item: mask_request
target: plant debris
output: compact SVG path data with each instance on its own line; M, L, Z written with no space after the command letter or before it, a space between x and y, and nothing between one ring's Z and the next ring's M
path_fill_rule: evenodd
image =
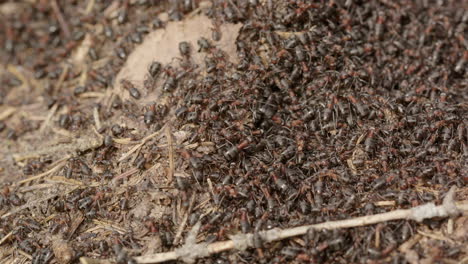
M352 219L334 221L312 225L303 226L281 230L277 228L255 234L238 234L231 236L229 241L218 242L211 244L204 243L196 244L195 238L200 227L200 224L195 225L189 233L184 245L173 252L162 253L135 258L140 263L159 263L173 260L180 259L188 263L194 263L197 258L200 258L224 251L235 249L243 251L250 247L255 247L255 237L258 236L263 242L272 242L300 235L305 235L313 229L318 230L329 230L341 228L347 228L368 225L388 221L400 219L408 219L420 222L425 219L437 217L457 216L462 211L468 211L468 204L464 204L457 206L454 201L454 187L449 192L444 200L443 205L436 206L432 203L425 204L411 209L401 210L375 215L360 217ZM408 249L402 249L403 252Z

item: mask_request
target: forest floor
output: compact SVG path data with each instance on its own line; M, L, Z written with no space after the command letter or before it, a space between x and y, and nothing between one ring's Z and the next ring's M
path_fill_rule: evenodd
M0 263L153 263L166 260L205 263L468 263L468 76L467 1L332 1L328 2L240 0L198 1L117 0L111 1L26 0L20 1L0 1L0 198Z

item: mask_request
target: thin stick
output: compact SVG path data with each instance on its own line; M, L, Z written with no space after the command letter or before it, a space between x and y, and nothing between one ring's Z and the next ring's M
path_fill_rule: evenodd
M8 234L3 237L0 241L0 245L4 243L9 237L13 235L13 231L10 231Z
M141 150L141 148L140 148L138 149L137 149L135 154L131 160L130 162L131 164L135 164L135 162L139 155Z
M433 234L426 232L425 232L421 230L417 230L417 232L423 236L431 238L431 239L443 241L449 244L453 244L452 245L456 244L453 240L447 237L441 236L442 235Z
M132 168L127 171L122 173L122 174L115 176L113 180L114 182L132 175L135 173L136 173L140 170L137 168Z
M131 138L113 138L113 141L118 144L126 145L133 144L138 144L139 142L134 141L133 142Z
M54 94L59 94L61 87L67 75L68 75L69 67L68 65L65 65L63 71L60 76L55 86Z
M54 166L49 170L45 172L35 176L19 181L17 184L21 184L25 183L38 179L42 178L59 170L64 166L64 162L68 159L69 159L69 156L67 156L59 160L53 164Z
M118 232L122 234L123 234L127 231L125 229L109 221L94 219L93 222L95 224L101 228L110 230ZM92 232L88 230L84 232Z
M52 107L49 111L49 112L44 122L45 123L42 123L40 130L42 132L48 127L52 119L52 118L55 114L58 108L58 104L57 103L52 106Z
M360 217L345 220L325 222L318 224L301 226L287 229L274 229L266 231L262 231L258 233L264 242L271 242L306 234L309 229L329 229L327 230L370 225L382 222L397 220L414 220L419 222L428 218L453 216L458 214L462 211L468 211L468 200L460 204L455 204L453 198L456 188L452 187L445 197L442 205L437 206L433 203L426 204L409 209L391 211L386 213ZM159 263L174 260L181 259L187 262L193 262L198 258L204 257L221 252L234 249L243 250L254 246L253 240L254 234L240 234L232 236L230 240L212 243L211 244L203 243L195 244L193 238L190 233L184 246L175 250L175 251L143 256L134 258L139 263Z
M79 95L80 98L97 98L104 97L105 95L105 93L97 92L85 92Z
M22 83L22 85L25 85L30 84L29 80L23 73L23 68L9 64L7 67L7 70L18 78Z
M95 122L96 130L98 130L98 132L101 128L101 124L99 116L98 107L95 107L93 110L93 117Z
M412 237L398 247L398 249L399 251L404 253L411 249L414 245L420 241L423 235L417 234L416 235Z
M141 143L135 146L122 156L118 161L120 162L126 159L127 158L133 153L140 148L149 140L157 136L162 132L165 127L162 128L156 132L142 139Z
M80 257L79 261L80 261L81 264L107 264L114 263L109 260L105 259L94 259L86 257Z
M18 253L19 253L25 257L30 260L32 260L32 256L22 250L18 249Z
M129 156L140 148L145 144L142 142L135 146L131 149L118 160L120 162L124 160L129 157Z
M5 119L9 117L11 115L17 111L17 109L13 107L7 107L6 110L5 110L1 113L0 114L0 121Z
M88 0L88 1L85 11L85 15L89 15L91 12L95 4L95 0Z
M51 2L51 6L56 16L60 26L63 31L65 36L68 37L70 36L70 30L68 25L61 12L56 0L52 0Z
M172 135L171 130L169 125L168 127L167 125L165 133L168 144L169 164L170 166L168 174L168 182L172 182L174 174L175 169L174 158L174 153Z
M81 64L83 65L82 67L82 71L80 75L79 81L79 85L84 86L86 83L88 76L87 77L88 73L88 66L85 64Z
M66 240L70 240L70 239L76 231L81 224L85 218L83 214L82 213L78 213L77 217L74 219L72 221L71 228L70 226L69 231L67 235Z
M194 203L196 194L194 191L191 198L189 207L185 214L183 219L180 224L177 232L173 242L174 245L178 243L183 231L186 224L188 220L188 218L192 210Z
M233 0L228 0L228 1L237 13L239 17L243 17L243 13L241 12L237 6L238 5L236 5L231 1Z
M50 188L56 185L52 184L53 183L43 183L41 184L37 184L30 186L25 186L18 189L17 192L24 193L32 191L41 189Z

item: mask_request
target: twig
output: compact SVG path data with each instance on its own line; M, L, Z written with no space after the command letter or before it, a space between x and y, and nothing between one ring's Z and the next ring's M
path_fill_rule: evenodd
M141 148L140 148L136 150L135 154L131 160L130 161L131 164L135 164L135 162L139 155L141 150Z
M211 193L213 201L216 203L216 197L214 192L213 185L210 178L207 178L207 181L210 193Z
M406 219L420 222L425 219L437 217L445 217L458 215L462 211L468 211L468 200L461 204L455 204L454 200L455 187L452 187L445 197L442 205L437 206L433 203L429 203L409 209L391 211L386 213L360 217L345 220L325 222L318 224L301 226L287 229L275 229L259 232L260 238L265 242L271 242L293 237L306 234L309 229L333 229L348 228L369 225L389 221ZM203 243L195 244L193 234L197 232L201 224L197 224L189 234L185 244L174 251L138 257L134 258L140 263L158 263L180 259L186 262L191 263L197 259L221 252L233 249L241 250L241 251L254 246L253 239L255 234L239 234L232 236L230 240L212 243Z
M381 207L388 206L395 206L396 204L396 202L392 200L388 200L390 201L380 201L374 202L374 205L377 206Z
M98 92L86 92L79 95L80 98L97 98L104 97L105 95L104 93Z
M13 231L10 231L8 234L3 237L0 241L0 245L4 243L7 239L13 235Z
M107 229L113 231L115 231L121 234L127 233L126 232L126 230L118 225L108 221L94 219L93 222L95 224L101 228ZM85 232L90 232L89 230Z
M15 66L11 64L10 64L8 65L7 66L7 71L14 75L17 78L21 81L23 85L25 85L29 84L29 80L23 73L23 68L18 66Z
M9 117L11 115L17 111L17 109L13 107L7 107L4 111L0 113L0 121L5 119Z
M32 260L32 256L29 254L22 250L18 249L18 251L16 251L25 257L30 260Z
M64 33L65 37L69 37L70 35L70 30L68 25L61 12L56 0L52 0L51 2L51 6L55 14L60 26Z
M121 1L112 1L112 2L102 13L106 18L110 18L115 11L119 8L120 2Z
M84 86L86 83L88 76L88 66L86 64L82 64L82 71L80 75L79 81L79 85ZM84 40L83 43L85 43Z
M460 262L460 264L464 264L468 263L468 256L466 257L464 257Z
M456 243L453 240L447 237L440 235L427 232L425 232L421 230L417 230L417 232L423 236L431 238L431 239L443 241L449 244L455 245L454 244Z
M398 247L399 251L404 253L411 249L414 245L420 241L423 235L417 234L416 235L412 237Z
M236 5L231 1L233 0L228 0L228 1L234 9L239 17L243 17L243 14L237 6L238 5Z
M114 177L113 181L117 181L119 180L127 177L133 175L133 174L138 172L139 170L140 169L133 167L135 168L132 168L125 172L121 173L121 174Z
M68 65L65 65L63 70L55 86L54 93L59 95L61 87L67 75L68 75L69 67Z
M99 112L98 107L95 107L93 110L93 116L95 123L96 130L98 130L98 132L101 128L101 124L99 116Z
M42 88L41 84L33 78L29 78L27 77L31 74L30 73L26 71L23 67L10 64L8 64L6 68L8 72L12 74L22 82L21 88L27 85L31 87L35 87L37 90L41 90Z
M12 253L13 253L14 249L15 248L11 247L2 253L3 257L0 260L0 264L7 264L16 263L13 261L17 261L16 257L14 257Z
M55 114L58 108L58 104L54 104L51 109L50 109L48 114L44 122L45 123L42 123L40 130L42 132L48 127L52 119L52 118Z
M80 181L74 179L70 179L63 176L53 176L45 180L46 182L51 183L55 185L58 184L62 184L74 186L84 186L84 183Z
M79 260L81 264L109 264L114 263L109 260L105 259L94 259L86 257L81 257Z
M88 0L88 1L85 11L85 15L89 15L94 7L95 3L95 0Z
M192 195L190 202L189 208L188 208L180 225L179 224L179 228L173 241L174 246L175 245L178 243L188 219L189 216L192 210L194 203L196 194L195 191Z
M113 141L118 144L125 145L134 144L138 144L139 142L134 141L133 142L131 138L113 138Z
M53 164L54 166L49 170L45 172L35 176L19 181L18 184L22 184L28 182L38 179L42 178L59 170L63 167L65 162L69 157L70 156L67 156L59 160Z
M43 183L41 184L37 184L30 186L25 186L18 189L17 192L24 193L36 190L50 188L56 185L52 184L53 183Z
M165 132L168 145L169 163L170 169L169 167L168 178L168 182L172 182L174 174L175 169L174 158L174 153L173 144L172 135L171 131L170 126L167 126Z
M133 153L143 146L147 141L157 136L164 130L165 126L156 132L142 139L141 143L135 146L122 156L118 161L121 162L127 158Z
M275 33L279 36L283 38L288 38L292 35L301 35L306 33L308 31L275 31ZM308 30L311 31L316 27L314 25L313 27Z
M71 226L69 229L69 231L66 237L66 240L70 240L73 235L81 224L85 218L83 214L80 212L78 212L76 216L77 217L72 220Z
M199 6L188 14L186 16L187 19L193 18L195 16L201 12L199 11L205 10L211 7L212 5L213 4L209 1L202 1L197 5Z

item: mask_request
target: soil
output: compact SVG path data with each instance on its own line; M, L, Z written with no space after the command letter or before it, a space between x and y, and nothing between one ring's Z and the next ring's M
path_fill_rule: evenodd
M378 224L331 230L311 230L306 234L265 244L258 232L353 218L415 207L428 203L441 204L448 190L455 186L458 205L468 201L468 86L467 1L332 1L328 2L255 0L198 1L126 0L40 1L0 1L0 186L0 263L143 263L141 256L173 251L188 243L190 230L199 223L195 241L208 244L231 239L235 234L253 234L251 247L176 261L214 263L468 263L468 212L416 222L412 220L384 221Z

